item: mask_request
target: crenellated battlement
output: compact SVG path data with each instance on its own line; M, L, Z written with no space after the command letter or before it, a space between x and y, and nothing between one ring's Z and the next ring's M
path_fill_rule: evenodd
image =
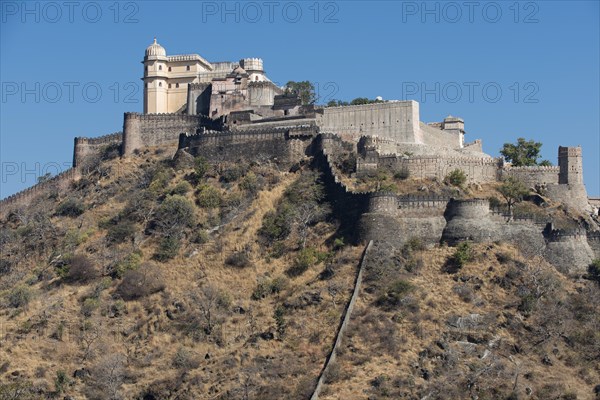
M543 172L547 172L549 171L558 173L559 171L559 167L557 166L516 166L518 167L512 166L505 166L504 170L509 171L514 171Z
M132 112L127 112L124 114L125 120L136 119L134 120L147 121L172 120L194 121L194 122L198 121L198 115L192 115L173 113L167 113L147 114Z
M0 215L5 215L16 205L24 205L40 195L53 188L60 189L66 189L66 186L80 177L80 172L78 168L71 168L45 181L32 186L19 192L0 200Z
M92 138L88 137L75 137L75 144L86 144L93 145L112 144L121 141L123 137L123 133L120 131L114 133Z
M546 240L553 242L558 242L569 239L576 238L580 239L584 238L588 241L589 237L586 230L582 228L577 228L575 229L554 229L544 232L544 237L545 235Z

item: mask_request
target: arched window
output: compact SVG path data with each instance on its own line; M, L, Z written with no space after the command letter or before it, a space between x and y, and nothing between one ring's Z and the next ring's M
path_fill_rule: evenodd
M176 88L179 88L179 83L176 83Z
M168 67L168 71L171 72L172 71L172 67Z
M188 64L186 67L187 72L188 71L190 71L190 67Z
M159 70L162 70L162 65L159 65Z
M258 81L259 79L259 78L257 75L255 78L255 81Z
M172 85L172 84L169 83L168 88L171 89Z
M159 87L162 87L162 82L159 82Z

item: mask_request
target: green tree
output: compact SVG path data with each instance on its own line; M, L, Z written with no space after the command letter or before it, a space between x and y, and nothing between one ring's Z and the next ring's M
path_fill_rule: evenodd
M345 106L349 105L349 103L345 101L333 99L327 103L327 107Z
M309 81L302 81L298 82L292 81L288 81L285 87L286 93L293 93L297 94L300 98L303 105L314 104L316 100L316 96L314 84Z
M523 197L527 195L528 191L524 184L519 180L514 177L510 176L505 179L503 183L498 189L498 190L505 200L507 204L509 216L512 220L513 210L513 205L521 201L522 201Z
M503 157L514 166L528 166L541 165L545 166L552 165L549 160L542 160L539 164L537 160L541 157L539 153L543 143L532 140L527 141L523 138L518 138L516 144L509 143L505 143L500 152Z
M448 183L454 186L461 187L463 186L467 179L467 176L462 170L458 169L454 169L445 177L444 182Z
M156 212L156 227L159 232L166 236L180 235L184 229L193 227L196 223L196 218L194 205L185 197L178 195L167 196Z

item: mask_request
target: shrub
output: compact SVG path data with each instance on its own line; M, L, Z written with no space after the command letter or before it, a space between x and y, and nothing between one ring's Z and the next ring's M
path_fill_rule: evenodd
M259 300L264 298L271 294L275 294L279 293L286 288L288 284L288 280L284 277L278 277L271 280L263 280L258 283L251 296L252 300Z
M225 260L225 264L238 268L244 268L249 266L250 264L250 260L248 256L245 252L235 252L229 255Z
M162 278L162 274L159 268L152 264L144 264L137 269L128 271L124 275L123 279L116 289L116 293L121 296L124 300L131 300L143 297L164 290L165 286Z
M340 238L336 238L334 241L333 246L333 250L336 251L341 250L345 245L344 238L342 237Z
M194 159L194 178L198 181L202 179L205 175L209 168L208 164L204 158L200 156L199 156Z
M318 259L318 252L313 248L308 247L301 250L293 262L293 264L286 272L289 276L294 277L298 276L304 273L309 268L317 263Z
M259 235L260 235L269 242L285 239L291 232L291 228L293 216L293 211L292 207L289 203L285 202L278 208L276 212L268 212L263 219L263 223L259 231Z
M102 149L101 159L104 160L109 160L114 159L120 156L121 150L121 145L118 143L114 143L108 145L103 148Z
M84 255L74 255L69 261L68 268L64 277L66 281L71 282L75 282L84 283L96 278L101 274L94 262L88 257Z
M217 208L221 206L222 198L220 192L215 188L209 185L202 185L198 190L196 194L197 203L200 207L209 209L213 208Z
M588 267L588 278L597 282L600 284L600 259L595 259Z
M186 349L182 347L178 349L173 358L173 362L172 363L174 367L184 369L186 370L198 368L200 363L193 353Z
M244 190L254 195L258 192L260 188L259 189L258 179L256 175L252 172L249 172L242 180L239 184L240 189Z
M65 371L61 370L57 371L55 379L54 378L55 391L60 394L61 393L65 390L65 386L69 385L70 381L68 376Z
M456 248L455 252L449 259L446 263L444 267L445 272L454 273L463 268L466 263L472 261L474 256L472 247L470 242L461 242Z
M99 300L96 298L88 298L84 300L84 301L81 308L81 313L86 317L90 317L93 313L99 306Z
M106 237L109 242L114 243L122 243L127 240L131 240L134 238L136 231L136 226L133 222L126 220L122 220L108 227L108 231Z
M247 167L243 165L237 165L223 170L221 174L220 181L228 183L235 182L247 173Z
M127 271L135 269L139 266L142 260L142 256L140 252L135 252L130 254L123 259L118 262L112 269L111 274L114 278L122 278Z
M394 178L398 180L406 180L410 175L410 173L408 169L404 168L394 172Z
M155 198L151 191L143 190L135 193L131 196L122 212L123 216L132 221L141 222L146 222L152 214L155 206Z
M79 200L73 198L69 198L58 205L56 210L56 214L60 216L75 217L79 216L85 212L85 207L83 203Z
M177 256L179 252L181 245L181 241L178 237L174 236L167 236L162 239L156 252L154 255L154 259L163 262L170 260Z
M416 251L420 251L425 250L426 247L421 238L415 237L411 237L405 244L403 247L402 252L405 257L409 256Z
M495 196L492 196L488 198L489 204L491 209L496 209L500 208L503 204L503 202Z
M203 244L207 243L210 239L210 237L207 231L203 229L199 229L199 230L195 232L192 238L192 242L198 244Z
M280 339L284 337L286 332L287 324L284 317L285 313L285 310L283 306L279 305L275 308L273 316L274 320L275 318L276 326L276 330L279 335Z
M19 308L26 307L30 301L32 297L31 291L27 287L23 286L17 286L10 291L8 295L8 302L9 306L15 308Z
M378 298L376 302L377 305L386 308L400 305L405 296L415 288L411 283L401 279L395 281L388 286Z
M193 227L196 223L196 218L194 205L187 199L180 195L170 195L164 200L157 211L155 220L156 228L162 233L169 235L178 235L182 233L184 229Z
M181 181L175 186L171 192L172 194L179 195L184 195L191 191L192 190L192 186L189 182L185 181Z
M467 176L462 170L458 169L454 169L445 177L444 182L454 186L460 187L466 182L467 178Z
M173 171L167 168L163 165L158 165L151 171L149 171L149 175L150 182L148 188L151 192L157 194L162 193L169 183L173 177Z

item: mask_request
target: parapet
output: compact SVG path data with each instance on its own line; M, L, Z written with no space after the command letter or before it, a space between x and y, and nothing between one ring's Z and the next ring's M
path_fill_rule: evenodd
M263 60L259 58L246 58L241 60L240 61L240 65L247 71L263 71Z
M107 144L112 144L117 142L122 141L123 136L123 132L116 132L114 133L105 135L98 137L91 138L87 137L77 137L73 140L75 140L75 145L82 144L96 145Z

